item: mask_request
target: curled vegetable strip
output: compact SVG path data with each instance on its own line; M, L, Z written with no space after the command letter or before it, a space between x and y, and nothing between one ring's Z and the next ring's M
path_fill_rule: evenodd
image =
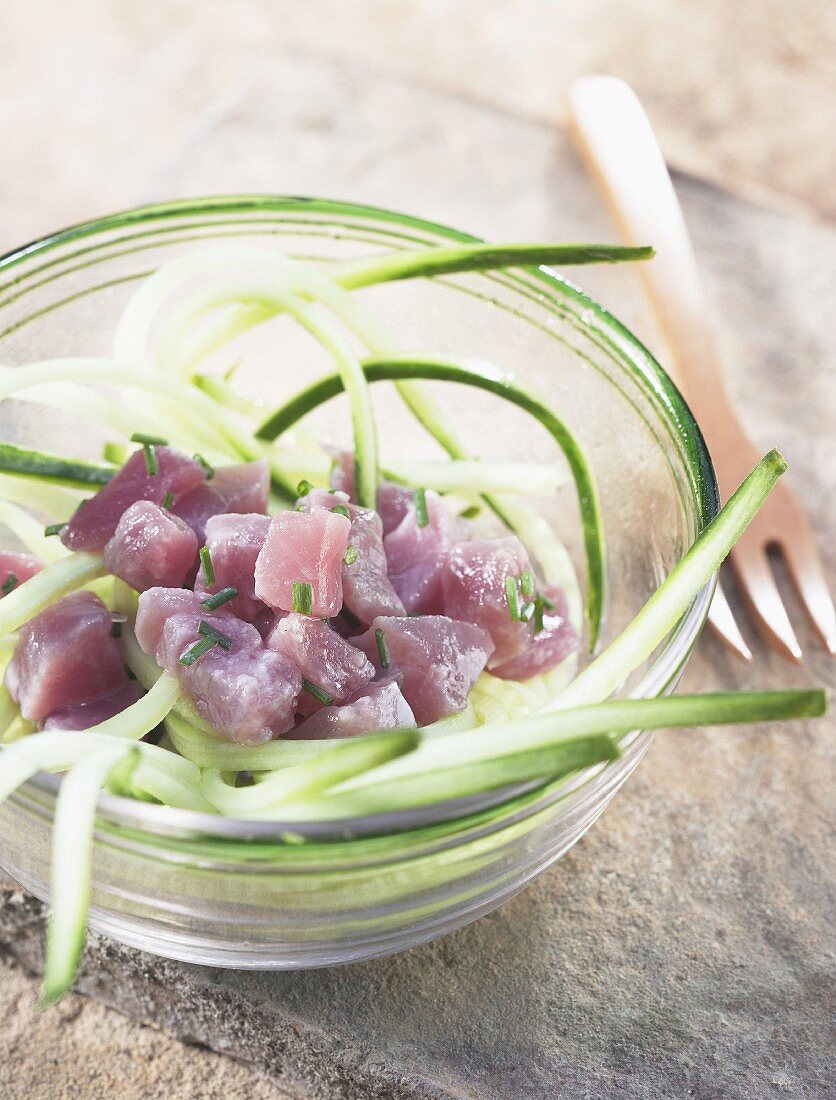
M68 520L78 506L80 497L74 492L52 483L41 482L33 479L0 473L0 499L35 509L54 520L61 522Z
M105 569L101 556L87 553L76 553L50 565L14 589L0 601L0 637L17 630L25 623L66 594L105 574Z
M38 556L47 563L52 563L66 558L68 552L58 539L44 537L44 524L35 520L31 514L18 505L0 499L0 523L12 531L29 552Z
M63 779L55 805L51 885L51 907L42 998L45 1005L56 1002L71 986L83 946L90 900L93 827L98 796L112 769L127 755L136 751L133 747L116 745L94 751L76 765Z

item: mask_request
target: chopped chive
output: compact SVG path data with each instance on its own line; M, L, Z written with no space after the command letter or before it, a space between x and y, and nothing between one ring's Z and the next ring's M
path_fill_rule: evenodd
M156 476L159 471L159 465L154 444L144 443L143 446L146 470L149 476Z
M408 611L406 617L422 617L424 613L417 611Z
M350 519L350 515L346 506L341 504L339 504L332 507L331 510L332 513L336 513L344 516Z
M211 585L215 583L215 573L208 546L203 546L199 551L199 556L201 564L203 568L204 578L207 584Z
M11 571L7 576L4 582L0 588L3 596L7 595L17 587L20 582L18 576Z
M539 598L544 608L548 610L554 610L554 602L550 599L544 596L540 595Z
M312 601L313 593L311 583L296 581L292 583L292 603L293 611L301 614L310 615L312 610Z
M198 629L199 633L205 638L212 639L225 650L231 650L234 640L205 621L201 620Z
M429 525L429 517L426 499L426 490L423 488L419 488L413 491L413 497L415 505L417 523L420 528Z
M314 487L307 479L303 479L298 483L297 490L297 497L303 497L308 495Z
M326 706L332 703L334 697L322 688L303 677L302 684L302 689Z
M113 621L111 629L111 633L114 638L120 638L122 635L122 629L123 625L121 621Z
M202 467L206 476L207 480L211 480L214 476L215 472L214 468L200 453L196 453L192 456Z
M353 629L358 627L361 625L360 621L348 607L344 603L341 610L342 616L348 626Z
M218 644L216 639L211 637L203 637L182 654L179 660L180 665L191 666L201 657L211 650Z
M165 438L138 432L131 435L131 441L148 446L167 446L168 442Z
M521 621L530 621L535 612L536 600L532 601L526 601L522 604L520 616Z
M174 495L171 491L167 491L165 495L162 505L163 510L170 510L173 504L174 500Z
M343 562L347 565L352 565L357 559L359 555L357 549L354 545L349 544L343 556Z
M374 634L381 665L384 669L389 667L390 661L389 651L384 632L381 628L376 628Z
M544 608L544 603L542 597L538 597L535 601L534 606L534 626L535 634L539 634L544 628L544 618L543 614Z
M521 604L517 577L507 576L505 583L507 601L510 617L512 621L520 621L522 616Z
M481 513L481 508L477 505L470 505L461 512L459 514L460 518L469 519L473 519Z
M213 611L234 598L238 595L238 589L232 586L228 586L221 589L216 593L206 598L201 600L201 604L209 611Z
M45 527L43 536L48 537L60 534L67 525L66 523L54 523Z
M533 573L529 570L523 570L520 575L520 583L522 594L528 597L533 596L535 591Z

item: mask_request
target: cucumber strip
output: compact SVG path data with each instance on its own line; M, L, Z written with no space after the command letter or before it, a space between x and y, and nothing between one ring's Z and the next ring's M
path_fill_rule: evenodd
M45 562L49 563L64 559L69 552L58 539L45 537L43 523L36 520L30 513L20 506L0 499L0 522L11 531L28 550Z
M492 728L483 726L476 737L469 731L423 743L412 753L345 782L320 799L289 807L281 816L286 820L330 819L415 808L444 800L469 796L514 783L559 777L579 768L617 757L618 749L609 736L642 729L755 722L820 716L827 708L826 692L815 690L753 693L725 693L640 700L616 700L549 714L541 714Z
M90 900L93 833L97 800L110 772L127 754L136 751L130 746L110 747L96 751L78 763L62 781L55 807L54 818L51 884L51 909L48 933L42 1001L46 1005L56 1002L71 986L83 946Z
M164 767L160 761L142 755L123 782L117 793L127 797L150 798L169 807L197 812L215 814L215 807L198 791L196 784L199 780L199 772L190 781Z
M35 730L34 724L28 721L18 714L11 722L0 739L0 744L9 745L15 742L31 735Z
M215 731L199 729L180 714L173 711L165 719L166 729L177 752L201 768L207 768L222 772L248 771L252 772L271 771L296 765L320 756L335 746L335 740L277 740L254 746L241 745L231 742Z
M60 485L76 488L88 489L92 486L97 488L109 482L118 471L113 467L94 464L82 460L68 459L61 456L21 447L7 443L0 443L0 471L10 475L53 481Z
M0 742L2 744L4 736L15 718L20 714L17 705L11 697L9 691L4 682L0 682Z
M250 818L270 814L275 807L310 797L350 777L410 752L420 742L417 730L395 730L380 734L351 738L308 761L272 774L251 787L235 788L225 783L218 772L210 771L204 774L200 787L206 798L223 813Z
M451 459L445 461L397 460L384 466L384 476L411 486L430 488L439 492L504 493L534 496L551 496L568 481L567 473L561 466L551 463L521 462L490 462L477 459Z
M122 466L129 458L131 449L126 444L112 441L106 441L103 448L103 456L104 460L118 466Z
M265 402L261 399L246 395L221 378L214 375L197 373L191 376L191 381L195 385L220 405L246 416L255 417L262 415Z
M68 520L78 507L81 498L74 493L53 483L36 482L32 479L13 476L0 473L0 499L35 509L56 522L62 522Z
M581 265L603 263L631 262L651 259L655 253L651 247L632 247L591 244L522 244L499 245L482 243L445 247L433 246L421 249L387 253L333 264L327 269L328 275L346 289L351 290L391 281L472 271L482 271L524 266L559 265Z
M144 736L161 723L171 710L180 694L179 682L167 672L163 672L146 694L136 702L114 716L88 729L85 733L137 740Z
M597 702L606 698L651 654L673 628L701 590L710 580L757 513L770 492L788 466L778 451L773 449L764 456L707 527L702 531L688 551L621 634L556 697L546 707L553 710Z
M575 481L581 514L587 566L587 615L590 625L591 647L596 644L600 631L605 592L605 556L601 515L594 476L576 439L550 409L521 390L507 379L459 361L398 359L365 361L363 367L369 382L415 378L455 382L473 386L494 394L526 411L546 429L564 453ZM302 416L340 392L342 388L340 376L332 374L307 387L267 418L256 431L257 438L272 440L294 425ZM492 501L496 509L502 514L501 503Z
M76 553L48 566L13 590L0 601L0 637L17 630L27 621L69 592L81 587L88 582L106 573L101 556L83 553Z

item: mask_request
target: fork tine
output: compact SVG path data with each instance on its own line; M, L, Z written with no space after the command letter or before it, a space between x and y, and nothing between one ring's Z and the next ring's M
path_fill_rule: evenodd
M836 655L836 609L827 584L821 560L811 535L804 531L795 531L792 538L776 545L782 553L802 603L810 620L831 655Z
M708 617L710 622L725 644L734 652L745 661L752 661L752 653L741 633L720 583L718 583L711 604Z
M745 535L732 551L730 557L739 584L748 601L756 623L766 641L781 654L797 663L801 662L802 652L788 617L773 575L770 563L762 546Z

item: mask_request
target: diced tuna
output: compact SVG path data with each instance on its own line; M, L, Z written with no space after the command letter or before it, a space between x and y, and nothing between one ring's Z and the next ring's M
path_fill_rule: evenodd
M210 518L223 513L227 510L223 498L207 482L203 482L188 492L180 496L171 506L171 512L188 524L195 534L200 547L206 542L206 524Z
M301 675L283 656L266 648L257 629L222 608L210 614L201 606L199 594L185 590L153 588L140 595L135 631L140 646L171 674L177 676L198 712L208 723L230 740L244 744L258 744L284 733L293 726L295 702L301 688ZM200 638L199 627L201 620L225 635L233 642L229 650L217 645L188 666L180 665L180 657Z
M322 620L291 612L278 622L267 639L267 646L280 653L301 672L301 676L328 694L336 705L343 703L365 687L374 677L375 669L364 653L343 639ZM310 714L324 705L303 688L297 704L301 714Z
M455 618L475 623L490 633L495 647L487 666L491 670L520 656L528 648L532 630L527 622L512 620L505 583L508 577L519 579L523 571L534 572L526 548L516 536L504 538L475 540L459 544L449 554L442 573L443 603L445 612Z
M182 585L193 567L198 548L198 541L191 527L181 519L151 502L137 501L126 509L119 521L114 534L104 547L104 562L107 570L138 591L156 586L177 587Z
M377 497L377 511L381 519L384 535L395 529L405 517L413 497L411 490L391 482L384 481L379 485ZM331 475L331 485L336 492L343 492L352 501L356 499L354 467L354 457L350 452L332 448L326 448L334 457L334 464Z
M471 689L493 651L493 643L486 631L471 623L452 620L444 616L421 616L417 617L380 617L375 619L370 630L355 640L355 644L364 650L383 676L397 681L419 724L424 725L464 709ZM384 667L375 630L382 630L388 664Z
M205 596L216 592L225 587L235 587L240 594L223 607L251 623L267 610L264 602L255 596L255 570L257 558L264 544L270 524L269 516L254 514L225 514L213 516L207 521L205 544L208 548L215 576L215 583L207 586L203 569L199 569L194 590Z
M299 582L311 585L312 603L309 613L316 617L327 617L338 613L343 603L342 565L351 526L350 521L343 515L322 509L315 509L309 512L285 511L272 518L264 546L258 556L255 572L255 595L271 607L287 611L293 610L293 583Z
M52 712L41 725L44 730L67 730L76 731L88 729L115 716L139 700L144 694L144 690L138 682L128 681L124 686L111 694L91 702L84 702L65 707Z
M308 718L287 735L288 739L323 739L351 737L381 730L414 728L416 724L415 716L397 684L391 681L372 684L353 700L345 705L324 707Z
M366 627L378 615L403 615L405 610L387 575L387 561L384 549L380 516L374 511L349 503L342 493L331 493L321 489L314 489L299 501L297 508L308 511L324 508L331 511L336 505L345 508L350 517L349 547L353 547L349 561L343 561L342 570L343 600L350 614Z
M221 496L225 504L224 511L232 513L267 513L270 484L270 471L266 458L249 463L216 467L210 486Z
M420 526L414 499L409 502L405 516L394 530L385 536L384 543L390 581L408 611L436 614L442 611L441 575L451 542L451 518L436 492L426 491L426 500L428 523Z
M526 649L516 657L491 669L493 675L506 679L524 680L554 668L578 648L578 635L568 618L565 595L559 587L547 587L543 593L553 605L553 609L543 609L543 630L535 633L533 621L529 623L529 641Z
M119 642L113 635L113 616L97 596L87 591L80 591L64 597L21 627L19 640L6 673L6 684L14 700L19 703L23 717L30 721L37 721L60 709L98 700L124 687L128 681Z
M148 474L143 449L135 452L111 481L102 487L97 494L81 505L61 534L62 541L70 550L100 552L114 533L121 516L130 505L141 500L151 501L161 506L169 492L176 498L205 481L205 473L199 462L165 446L155 446L154 451L158 467L157 474Z
M3 595L2 588L7 585L9 591L32 577L43 568L41 561L35 556L8 550L0 550L0 599Z

